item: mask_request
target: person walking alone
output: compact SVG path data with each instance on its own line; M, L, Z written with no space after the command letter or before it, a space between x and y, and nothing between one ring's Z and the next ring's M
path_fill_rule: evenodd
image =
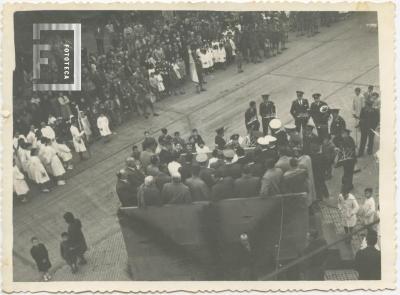
M64 219L68 225L68 239L70 240L71 244L76 250L76 255L78 259L78 263L83 265L87 263L86 258L85 260L84 254L87 250L87 246L85 238L82 231L82 225L80 220L74 217L74 215L70 212L68 212L63 215Z
M51 279L51 275L49 273L49 269L51 268L51 264L46 246L42 243L40 243L38 238L36 237L32 237L31 240L32 246L30 252L33 259L34 259L37 266L39 272L42 274L44 281L47 281Z

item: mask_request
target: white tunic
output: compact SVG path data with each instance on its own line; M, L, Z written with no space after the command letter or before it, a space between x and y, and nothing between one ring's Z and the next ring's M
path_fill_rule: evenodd
M196 142L195 147L197 155L198 154L206 154L211 153L211 151L208 146L205 146L205 145L201 148Z
M17 155L19 159L19 161L21 165L22 170L26 173L28 173L29 169L29 165L30 151L19 147L17 151Z
M13 171L13 189L14 191L18 196L27 194L29 192L29 188L25 180L25 179L24 175L20 172L19 168L15 165L14 164Z
M363 223L366 225L373 223L375 218L376 212L376 210L375 201L373 197L369 197L371 198L366 199L362 207L363 211Z
M359 209L359 206L357 201L353 194L349 194L347 199L345 200L341 193L339 196L339 201L338 206L342 214L343 226L348 227L353 227L356 225L357 221L357 215L356 215Z
M49 173L56 177L61 176L65 174L65 170L59 158L55 149L51 146L45 146L43 149L43 156L45 160L44 164L47 169L48 173Z
M75 150L77 153L86 151L86 147L85 146L84 141L82 138L84 131L82 131L80 132L78 128L76 126L72 125L71 124L70 130L73 140L73 142Z
M111 132L109 128L109 121L107 117L105 116L99 116L97 120L97 126L99 129L101 136L107 136L111 134Z
M38 156L31 156L30 161L29 168L30 166L30 175L32 176L32 180L38 184L42 184L48 182L50 179L43 165Z
M54 130L49 126L47 126L41 129L42 136L43 136L51 140L54 140L55 138L55 134Z
M67 145L63 144L55 143L54 145L55 151L56 149L57 154L62 160L63 162L67 162L71 160L72 159L72 155L71 151Z
M27 139L27 143L30 143L32 147L33 148L37 148L37 139L36 134L32 131L30 131L27 136L26 139Z

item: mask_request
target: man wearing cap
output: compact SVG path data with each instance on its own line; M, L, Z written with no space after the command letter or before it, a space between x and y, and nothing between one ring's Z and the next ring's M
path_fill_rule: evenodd
M297 132L296 127L294 124L288 124L284 127L287 134L288 140L288 146L292 149L302 149L302 138L299 132Z
M262 97L263 101L260 103L259 108L259 113L262 119L263 134L266 135L268 134L269 125L270 121L276 117L276 109L275 104L271 101L269 99L270 94L263 94Z
M308 122L309 118L309 103L307 99L303 98L304 91L296 91L297 97L297 99L293 101L291 107L290 112L293 117L294 118L297 131L300 132L302 127L303 127L304 129Z
M225 149L223 152L224 158L225 159L224 163L219 169L223 174L231 177L235 179L240 177L242 172L241 169L241 165L233 161L234 157L235 157L235 153L233 150L229 149Z
M340 136L343 130L346 129L346 123L345 121L339 114L340 109L336 108L332 109L331 108L330 112L332 116L332 120L330 126L330 134L334 137Z
M206 167L208 166L208 156L205 154L198 154L196 157L196 162L199 164L200 168L199 176L206 184L210 189L215 183L215 179L213 175L214 173L214 169Z
M225 130L224 127L219 127L221 128L216 129L215 143L217 149L222 150L224 150L226 145L226 142L224 138L224 134Z
M330 114L329 113L329 108L326 102L320 100L321 94L319 93L315 93L311 96L314 98L314 102L311 103L310 110L310 114L314 122L318 136L321 140L327 136L328 134L328 122Z
M372 101L366 101L365 105L362 109L360 113L360 124L361 138L358 156L363 156L366 144L368 139L368 145L367 152L370 156L373 152L374 138L374 130L378 127L380 118L379 110L372 107Z
M181 175L178 173L174 173L171 177L173 182L164 184L162 191L162 196L164 204L184 204L191 203L192 201L189 188L181 182Z
M242 169L242 173L241 177L236 179L234 182L234 191L235 197L241 198L245 198L254 197L259 195L260 185L260 178L258 177L252 176L251 171L251 169L249 165L244 165Z
M249 108L246 110L245 115L245 121L246 129L250 132L251 130L255 130L258 131L260 126L260 124L258 120L257 112L256 103L255 101L251 101L249 104Z
M282 124L280 120L275 118L276 119L271 120L270 124L269 125L271 129L271 133L277 140L277 145L280 146L286 145L288 142L287 134L284 129L283 131L282 128Z

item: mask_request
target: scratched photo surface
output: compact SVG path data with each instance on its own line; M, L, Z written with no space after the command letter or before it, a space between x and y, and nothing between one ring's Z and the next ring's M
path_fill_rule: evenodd
M256 11L202 10L93 10L50 10L16 11L12 17L15 65L12 78L12 156L13 161L12 242L12 282L41 283L41 289L56 282L99 281L269 281L381 281L383 276L381 256L384 252L380 228L380 184L381 136L380 29L377 11L329 10L260 10Z

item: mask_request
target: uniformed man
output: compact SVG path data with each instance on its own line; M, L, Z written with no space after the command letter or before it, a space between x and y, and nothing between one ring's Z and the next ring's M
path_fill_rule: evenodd
M277 145L280 146L287 145L288 141L287 134L282 128L282 124L280 120L278 119L272 119L269 125L271 129L271 133L277 140Z
M368 139L367 153L370 155L374 152L373 151L375 129L378 127L380 118L379 110L372 107L373 104L372 101L366 101L365 105L362 109L360 113L360 124L359 122L361 133L361 138L359 150L359 157L363 156L366 144Z
M321 94L319 93L315 93L311 96L314 98L314 102L311 103L310 110L310 114L314 122L318 136L321 140L326 137L327 137L328 133L328 122L330 114L329 113L329 108L326 102L320 100Z
M336 109L331 109L330 112L332 116L332 120L330 126L330 133L333 138L333 142L335 139L335 137L340 136L343 130L346 129L346 123L345 121L339 114L340 109L334 108Z
M303 98L304 91L296 91L297 97L297 99L293 101L291 107L290 112L293 117L294 118L297 131L300 132L300 131L303 126L303 130L304 129L308 122L309 118L309 103L307 99Z
M257 114L257 110L255 101L251 101L249 104L249 108L246 110L245 115L245 121L246 129L250 132L253 130L258 131L260 126L260 125Z
M354 140L350 135L350 130L346 129L341 130L341 135L337 136L334 141L335 146L338 148L340 155L337 165L343 166L343 170L342 183L344 189L349 190L353 190L353 179L354 169L356 162L356 155L355 148L356 148Z
M275 104L271 101L269 99L270 94L263 94L262 97L263 101L260 103L259 108L259 113L262 119L262 124L264 136L268 134L269 126L270 121L276 117L276 108Z
M302 138L299 132L297 132L296 127L294 124L288 124L284 126L284 127L287 134L288 142L288 146L292 149L302 149Z
M216 129L215 143L217 149L222 150L225 148L226 142L224 138L224 134L225 130L224 127L219 127L221 128Z

